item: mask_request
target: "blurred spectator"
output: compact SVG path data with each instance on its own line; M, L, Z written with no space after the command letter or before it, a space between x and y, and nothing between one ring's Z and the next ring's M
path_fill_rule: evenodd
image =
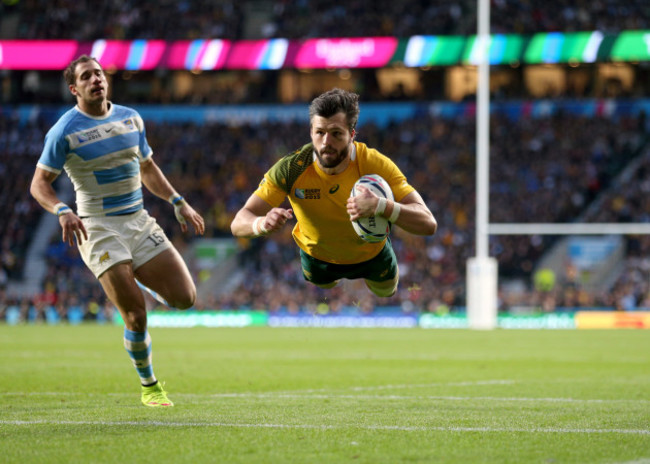
M3 27L3 35L7 38L34 39L73 39L83 41L102 39L145 39L190 40L200 38L245 39L278 38L299 39L314 37L332 37L442 35L467 35L477 33L477 4L475 0L462 0L454 2L410 0L355 0L343 3L320 0L272 0L249 2L230 0L207 2L196 0L123 1L55 0L24 0L13 4L0 2L0 17L14 17L18 21L7 21ZM588 31L598 30L609 34L628 29L648 29L650 25L650 6L645 0L600 0L590 1L548 0L541 2L514 0L492 0L491 5L491 29L493 33L516 33Z
M22 277L26 251L41 214L38 205L28 192L31 179L30 165L35 165L41 151L46 124L40 120L22 124L13 115L0 112L0 179L0 203L3 207L3 218L0 222L0 285L6 284L8 280Z

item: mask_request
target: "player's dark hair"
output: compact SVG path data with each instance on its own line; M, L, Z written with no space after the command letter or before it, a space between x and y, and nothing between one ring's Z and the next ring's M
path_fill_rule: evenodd
M85 63L91 61L95 61L98 65L99 63L96 58L83 54L76 59L71 62L65 69L63 73L67 85L75 85L75 73L77 65L81 63Z
M340 112L345 113L348 125L351 132L355 129L360 111L359 104L359 95L355 93L346 91L339 88L336 88L324 93L314 99L309 108L309 117L311 122L315 116L329 118Z

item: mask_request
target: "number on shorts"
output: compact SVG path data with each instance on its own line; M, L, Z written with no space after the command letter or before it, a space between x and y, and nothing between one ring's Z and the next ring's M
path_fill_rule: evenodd
M165 239L164 236L163 236L156 232L155 232L151 234L146 238L152 241L155 247L162 243L164 243Z

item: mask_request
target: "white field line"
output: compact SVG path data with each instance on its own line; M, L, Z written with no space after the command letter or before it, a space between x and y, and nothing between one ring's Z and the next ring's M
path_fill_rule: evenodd
M614 464L650 464L650 458L642 458L638 460L628 461L617 463L611 463Z
M293 394L297 395L315 393L330 393L334 391L366 391L381 390L402 389L419 388L442 387L455 386L466 387L486 385L505 385L514 384L515 382L511 380L484 380L480 381L442 382L423 384L408 384L369 386L358 386L344 387L340 389L331 388L290 390L260 393L254 392L228 393L208 395L184 394L186 396L196 396L235 397L240 396L247 397L251 396ZM0 392L0 396L30 396L49 395L53 396L60 395L94 395L84 392ZM123 395L120 393L107 393L110 395ZM184 395L178 393L175 395Z
M602 404L631 402L639 404L650 403L650 400L636 399L586 399L547 397L508 397L486 396L434 395L363 395L335 393L337 391L372 391L410 389L438 387L470 387L488 385L509 385L517 383L512 380L485 380L481 381L471 381L419 384L407 384L348 387L337 389L329 388L266 392L219 393L211 394L185 393L173 393L174 397L203 399L208 398L253 398L258 399L271 398L294 399L326 399L409 400L460 401L529 402L548 402L585 404L594 403ZM77 392L0 392L0 396L27 396L32 397L49 396L132 396L132 393L99 393Z
M579 403L596 403L600 404L619 403L633 403L640 404L650 403L650 400L626 399L587 399L565 398L539 397L506 397L484 396L447 396L425 395L361 395L339 394L288 394L266 393L248 393L244 394L210 394L206 395L194 394L176 394L176 396L191 398L203 398L207 397L216 398L272 398L295 399L350 399L385 400L430 400L453 401L471 401L536 402Z
M587 399L540 397L507 397L485 396L453 396L431 395L362 395L340 394L308 394L262 393L252 393L203 394L185 393L172 393L172 397L193 399L220 398L249 399L290 399L294 400L325 399L333 400L337 399L364 400L376 401L381 400L390 400L394 401L407 400L456 401L482 401L505 402L539 402L585 404L609 404L624 403L649 404L650 400L632 399ZM136 393L96 393L74 392L3 392L0 396L27 396L31 397L46 396L68 396L101 397L107 396L116 397L133 397Z
M514 432L521 433L589 434L619 434L650 435L650 430L640 429L629 429L555 428L483 427L467 427L413 426L355 425L356 424L342 425L308 424L242 423L206 422L174 422L152 421L73 421L39 420L28 421L12 420L0 420L0 426L64 425L77 426L113 426L120 427L124 426L147 427L172 427L183 428L187 427L222 428L256 428L279 429L303 429L326 430L352 429L415 432L457 432L508 433Z
M468 381L439 383L415 384L393 384L374 386L345 387L344 390L359 391L368 391L387 390L402 389L421 388L458 386L459 387L468 387L488 385L510 385L516 382L512 380L484 380L480 381ZM297 391L274 392L279 394L286 393L306 393L329 392L335 389L329 388L325 388L321 389L309 389Z

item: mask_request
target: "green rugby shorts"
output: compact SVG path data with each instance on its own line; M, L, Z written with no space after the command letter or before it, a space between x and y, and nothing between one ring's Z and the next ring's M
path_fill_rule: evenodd
M357 279L361 278L378 282L386 281L394 279L397 274L397 259L389 239L379 254L373 258L364 262L353 264L336 264L323 261L317 259L300 250L301 263L304 278L309 282L318 285L325 285L340 279Z

